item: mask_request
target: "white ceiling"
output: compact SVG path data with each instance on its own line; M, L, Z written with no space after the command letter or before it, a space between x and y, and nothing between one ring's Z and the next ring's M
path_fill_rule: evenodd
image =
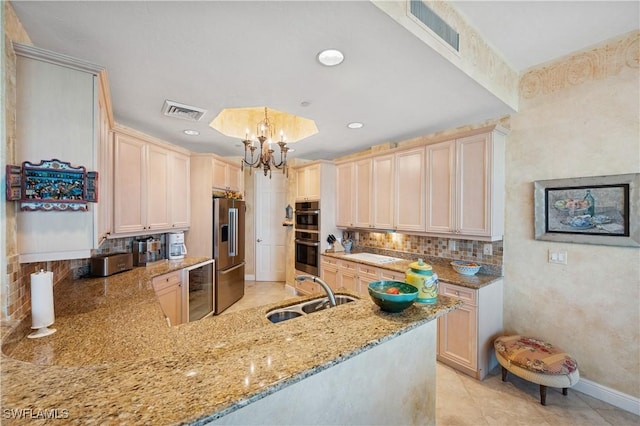
M12 1L15 10L35 45L105 66L108 70L114 114L117 122L197 152L213 152L223 156L242 155L241 142L210 129L208 124L222 108L266 106L316 120L319 133L290 146L296 151L291 155L308 159L333 158L386 142L396 142L437 131L498 117L512 112L509 107L461 72L368 1L162 1L126 2ZM458 2L453 3L504 58L519 71L640 27L639 1L607 2L505 2ZM197 123L163 116L160 112L165 99L207 109L207 114ZM319 51L331 47L342 49L346 57L343 64L334 68L323 67L314 59ZM353 120L365 123L361 130L350 130L345 126ZM200 136L185 136L183 129L200 130Z

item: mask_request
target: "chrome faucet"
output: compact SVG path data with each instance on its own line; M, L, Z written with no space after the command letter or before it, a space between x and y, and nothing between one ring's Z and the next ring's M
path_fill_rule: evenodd
M331 307L336 307L336 302L334 294L329 285L318 277L309 275L299 275L294 278L298 281L310 280L321 285L327 294L329 299L329 303Z

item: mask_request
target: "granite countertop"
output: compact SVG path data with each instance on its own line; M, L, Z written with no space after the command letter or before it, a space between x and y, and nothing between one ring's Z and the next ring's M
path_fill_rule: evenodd
M502 279L502 276L479 273L473 276L467 276L457 273L450 265L450 260L435 258L429 258L424 261L431 265L434 272L438 275L439 281L445 282L473 289L478 289ZM401 259L397 261L381 264L348 257L348 254L355 254L360 252L354 251L351 253L321 253L324 256L347 260L351 262L364 264L404 274L409 268L410 264L418 260L418 255L411 259ZM397 257L390 253L390 257Z
M151 284L153 277L203 261L205 258L187 258L182 262L139 268L105 278L67 279L57 284L54 291L57 333L41 339L26 339L30 318L3 339L1 398L4 424L25 423L52 410L68 424L102 423L151 424L203 423L222 416L278 390L343 361L455 309L462 304L459 300L443 296L433 305L413 305L402 313L392 314L383 312L367 298L277 324L270 323L264 315L270 310L313 297L294 297L286 301L205 319L168 328ZM6 414L15 409L27 416L26 421Z

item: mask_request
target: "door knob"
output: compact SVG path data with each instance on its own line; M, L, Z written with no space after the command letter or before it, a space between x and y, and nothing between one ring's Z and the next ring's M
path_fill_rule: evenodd
M257 242L261 242L262 240L261 239L257 239Z

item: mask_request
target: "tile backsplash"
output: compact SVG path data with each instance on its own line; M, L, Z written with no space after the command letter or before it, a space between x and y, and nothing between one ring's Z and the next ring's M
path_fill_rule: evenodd
M390 255L394 255L405 258L413 254L416 258L420 257L427 258L441 258L455 260L464 260L473 261L483 265L485 271L495 274L502 275L503 263L503 241L490 242L473 240L463 240L434 237L410 235L395 233L390 233L363 231L349 232L354 242L354 248L366 251L386 251ZM491 244L491 255L484 255L485 244Z

